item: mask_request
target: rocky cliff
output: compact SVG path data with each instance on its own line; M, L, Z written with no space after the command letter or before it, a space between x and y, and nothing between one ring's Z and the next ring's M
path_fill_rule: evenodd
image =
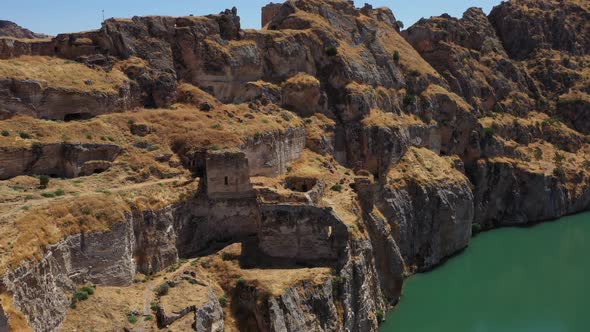
M0 274L0 329L47 331L80 330L92 326L105 330L290 331L376 331L386 311L401 300L404 279L413 273L429 270L468 247L470 239L477 232L509 225L526 225L586 210L590 207L590 141L588 124L590 85L590 7L583 1L516 0L500 4L488 15L478 8L468 9L460 19L445 15L423 19L404 31L391 10L339 0L291 0L262 9L263 30L241 30L237 8L202 17L139 17L107 20L99 30L61 35L48 40L0 39Z
M8 37L24 39L29 39L46 38L50 36L42 34L35 33L25 28L24 28L13 22L4 20L0 20L0 37Z

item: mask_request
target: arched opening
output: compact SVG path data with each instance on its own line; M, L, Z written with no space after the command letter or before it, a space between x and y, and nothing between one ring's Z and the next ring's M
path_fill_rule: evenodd
M64 117L64 121L66 122L73 121L90 119L92 117L91 114L87 113L73 113L69 114L66 114Z
M225 176L224 181L224 182L226 186L229 185L229 180L227 176Z

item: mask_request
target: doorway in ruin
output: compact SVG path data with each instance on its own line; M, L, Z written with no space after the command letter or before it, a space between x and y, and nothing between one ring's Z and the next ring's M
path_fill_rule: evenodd
M69 113L71 114L66 114L64 117L64 121L67 122L73 121L86 120L92 118L92 115L89 113Z

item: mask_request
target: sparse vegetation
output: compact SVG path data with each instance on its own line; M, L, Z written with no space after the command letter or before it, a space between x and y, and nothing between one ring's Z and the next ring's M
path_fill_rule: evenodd
M225 294L218 299L221 306L224 307L227 305L227 297Z
M131 312L130 311L127 315L127 319L130 324L134 324L137 323L138 319L137 315L135 313Z
M394 62L397 64L399 63L400 59L400 53L397 51L395 51L393 57Z
M2 130L1 133L2 136L6 137L10 136L10 132L7 130Z
M39 188L41 189L45 189L47 188L50 181L50 177L46 175L42 175L40 176L39 177Z
M401 29L404 29L404 24L401 20L397 20L396 22L397 26Z
M26 132L21 131L18 133L21 138L24 139L31 139L32 137L32 135Z
M376 318L379 323L383 322L384 320L384 312L382 310L378 310L376 313Z
M327 50L325 52L327 56L332 57L336 56L338 53L338 51L336 47L332 46L329 47L325 49Z
M416 100L416 96L414 94L408 93L403 98L403 102L404 106L408 106L414 104Z
M164 296L168 294L170 287L171 286L167 283L162 283L156 290L156 294L159 296Z
M541 160L543 156L543 151L538 147L536 147L534 151L534 156L536 160Z
M335 184L337 185L333 185L331 188L332 191L341 192L343 190L343 186L339 184Z

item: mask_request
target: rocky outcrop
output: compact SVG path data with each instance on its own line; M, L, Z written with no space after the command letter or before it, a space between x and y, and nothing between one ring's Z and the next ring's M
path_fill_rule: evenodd
M51 144L35 143L29 148L10 148L6 147L0 149L0 179L7 179L21 175L44 175L68 178L88 175L105 171L111 166L111 162L117 157L121 150L118 146L110 144L91 144L57 143Z
M69 293L75 290L76 285L86 283L116 286L130 285L135 274L135 265L133 261L133 248L136 244L131 223L127 221L115 225L111 231L103 233L79 234L71 236L48 248L43 258L38 262L25 262L17 268L3 276L2 282L5 289L13 295L13 302L16 308L26 315L32 328L37 331L57 331L63 320L70 304Z
M222 332L225 330L224 325L224 313L220 303L217 297L213 291L210 288L208 291L208 302L203 306L195 309L195 330L198 332Z
M375 204L390 224L393 236L407 265L424 271L433 268L446 258L456 253L467 246L471 237L472 223L474 219L474 199L469 180L449 163L427 150L411 149L398 166L402 172L411 172L412 176L403 175L396 171L390 174L385 184L379 189L375 198Z
M8 37L26 39L46 38L50 36L42 34L35 33L27 29L20 26L13 22L4 20L0 20L0 37Z
M509 161L497 160L481 160L468 172L475 186L474 194L475 204L475 221L485 228L491 228L512 225L520 225L553 219L566 215L582 211L590 207L590 188L582 182L572 188L554 175L548 175L542 172L529 170L515 165Z
M102 114L126 110L139 105L139 92L137 87L129 82L120 87L116 93L96 91L85 92L44 86L39 82L34 80L22 80L1 78L0 83L0 104L2 108L0 112L0 119L6 119L16 114L27 115L38 118L54 120L63 120L67 121L87 119Z
M489 17L504 45L509 55L513 58L520 60L527 58L536 50L542 48L551 48L573 54L588 54L590 50L590 30L587 23L590 18L590 8L585 1L563 1L559 2L526 0L505 2L493 9Z
M250 170L250 176L268 176L272 177L277 176L286 172L289 165L301 157L305 146L305 137L306 135L304 127L296 127L294 128L289 128L284 131L277 131L258 135L252 138L247 139L241 149L247 157Z
M466 11L461 19L453 18L446 14L441 16L428 19L422 19L403 33L405 37L420 54L428 62L448 81L452 91L463 97L475 108L484 111L498 109L498 104L510 96L515 91L519 91L528 95L539 97L540 93L534 82L525 69L510 59L503 47L501 39L497 37L494 28L480 8L471 8ZM531 108L524 101L517 105L510 105L506 111L521 113L526 112Z
M136 267L139 272L148 275L161 271L177 262L179 257L176 245L178 236L174 227L176 207L168 207L163 209L155 211L148 211L141 213L136 213L137 217L133 217L133 225L135 240L135 249L134 254Z

